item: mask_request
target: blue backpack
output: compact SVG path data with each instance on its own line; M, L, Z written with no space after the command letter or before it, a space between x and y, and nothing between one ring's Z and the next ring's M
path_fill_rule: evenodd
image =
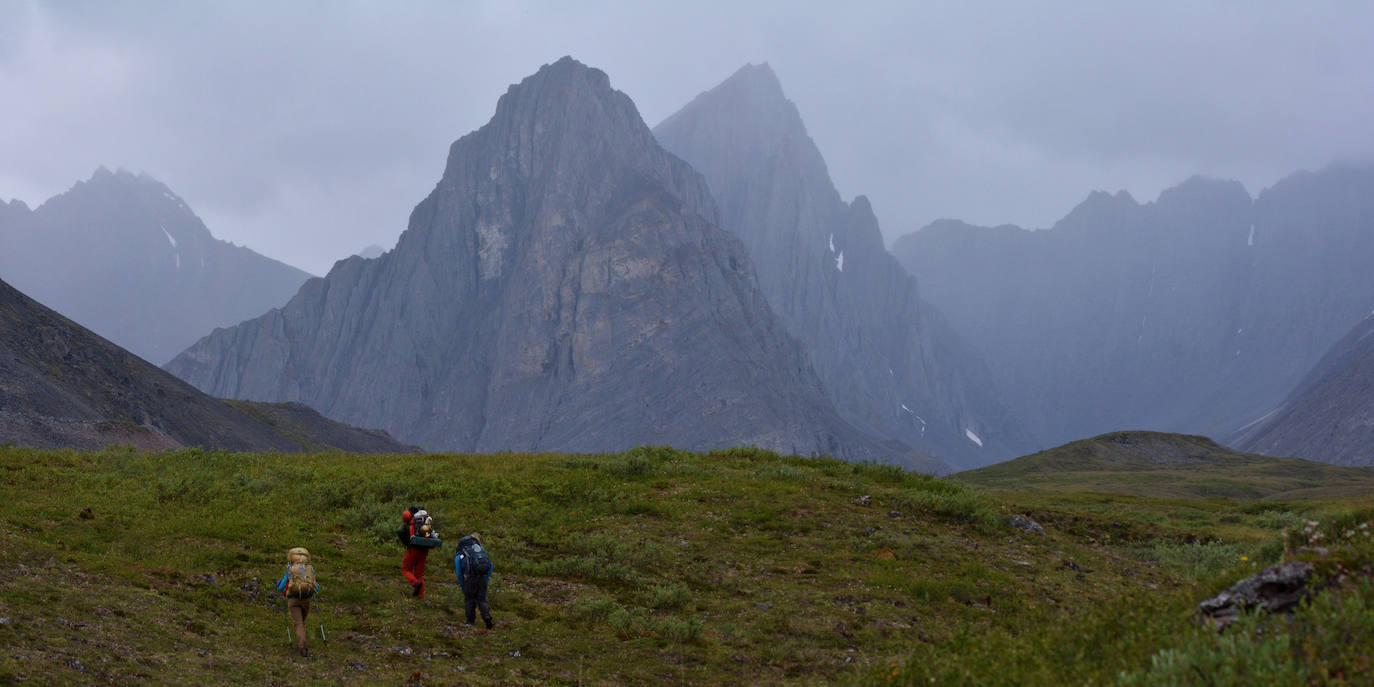
M459 555L465 559L464 572L466 576L482 576L490 574L492 569L492 562L486 550L477 539L469 535L462 538L458 543Z

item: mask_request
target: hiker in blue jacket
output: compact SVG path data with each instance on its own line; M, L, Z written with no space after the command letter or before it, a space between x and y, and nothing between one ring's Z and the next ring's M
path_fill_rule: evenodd
M475 619L475 611L479 609L487 630L494 626L487 599L488 587L493 565L487 551L481 544L478 535L474 533L459 540L454 561L456 575L465 595L465 612L466 624L471 625Z
M297 650L302 657L309 657L306 640L308 634L306 623L310 610L311 601L318 593L319 587L308 549L297 547L288 550L288 569L276 585L276 590L286 599L286 611L294 628Z

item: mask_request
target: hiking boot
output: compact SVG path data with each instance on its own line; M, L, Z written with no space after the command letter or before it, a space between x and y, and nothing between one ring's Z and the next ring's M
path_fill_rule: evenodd
M484 620L485 626L488 630L493 629L494 625L492 618L488 617L482 619Z
M415 583L413 586L413 596L420 596L423 588L423 583Z
M303 647L299 649L299 656L309 658L309 652L307 648Z

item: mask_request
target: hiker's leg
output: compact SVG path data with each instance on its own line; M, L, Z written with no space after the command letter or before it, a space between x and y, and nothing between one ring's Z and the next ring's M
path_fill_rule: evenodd
M306 645L307 632L305 619L308 612L308 602L298 599L287 599L287 605L295 632L297 649L304 649Z
M475 591L475 581L473 577L465 576L463 580L463 589L465 601L464 609L466 623L470 625L474 622L478 602Z
M422 598L425 596L426 585L425 580L425 570L429 549L417 549L418 553L414 574L420 586L418 596Z
M407 548L402 566L403 574L408 583L415 585L420 581L415 572L416 561L419 560L419 550L415 548Z
M483 619L489 629L492 625L492 618L488 602L488 595L489 577L483 576L476 579L477 592L476 596L477 604Z

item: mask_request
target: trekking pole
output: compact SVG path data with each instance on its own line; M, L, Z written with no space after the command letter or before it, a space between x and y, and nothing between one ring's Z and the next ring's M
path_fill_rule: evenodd
M318 593L315 598L315 602L318 610L317 615L319 619L319 624L322 641L327 642L327 638L323 621L323 613L322 606L320 603L320 598Z
M286 622L286 628L288 639L288 646L294 645L292 626L286 599L284 596L282 599L282 605L284 613L284 617Z

